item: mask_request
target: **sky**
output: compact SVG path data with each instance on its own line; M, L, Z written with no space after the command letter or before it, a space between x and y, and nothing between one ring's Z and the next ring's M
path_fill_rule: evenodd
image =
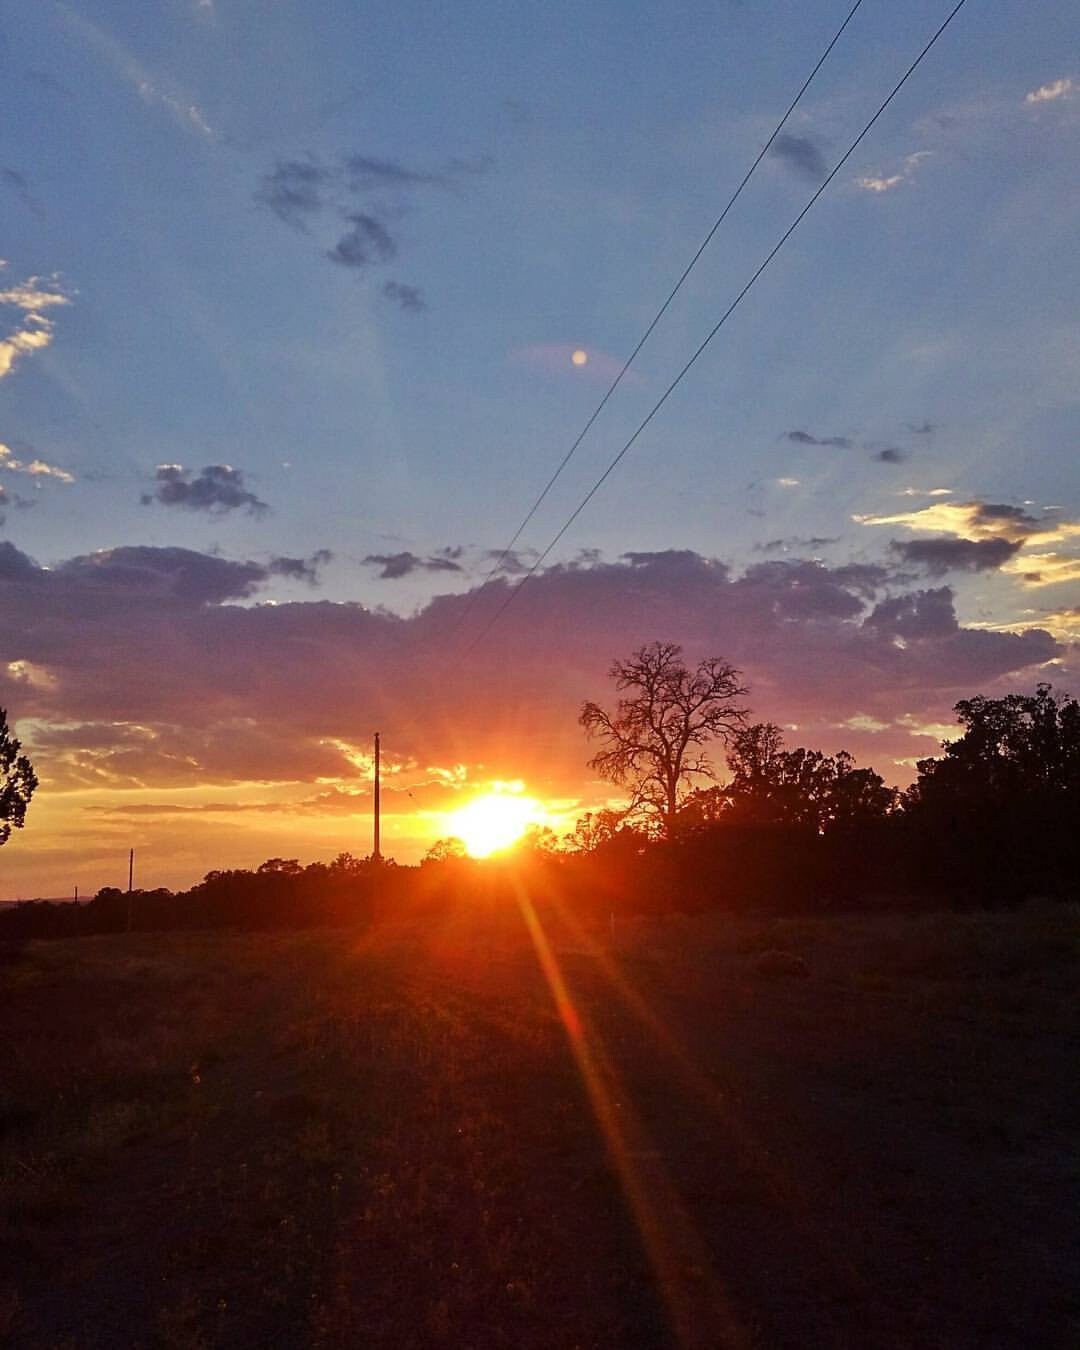
M254 0L43 0L4 8L0 44L0 697L42 780L23 829L0 852L0 896L66 894L124 882L132 846L143 885L190 885L212 868L370 851L370 734L384 737L384 851L413 862L446 827L446 815L494 782L519 784L561 829L614 793L591 773L576 716L582 700L608 698L610 662L655 639L682 643L689 661L719 655L743 670L753 717L782 724L791 743L850 752L902 785L951 732L958 697L1030 690L1041 681L1080 694L1080 179L1080 13L1074 4L970 0L648 428L498 620L508 596L776 242L949 11L943 0L866 0L660 324L509 556L498 559L850 7L849 0L636 2L363 6L343 0L267 6Z

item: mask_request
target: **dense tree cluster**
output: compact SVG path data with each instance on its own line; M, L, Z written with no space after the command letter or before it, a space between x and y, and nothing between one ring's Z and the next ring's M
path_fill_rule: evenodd
M746 724L736 672L716 662L679 675L678 648L646 648L656 680L635 691L652 710L626 721L626 700L606 722L590 713L586 725L607 734L624 783L642 777L626 809L588 812L562 841L548 829L533 830L510 856L482 863L467 857L459 840L439 839L418 868L342 854L329 864L274 858L254 870L214 871L185 893L101 891L88 906L25 904L0 915L0 938L188 927L291 927L368 922L396 914L432 915L457 902L489 914L511 913L526 895L563 921L603 924L611 913L685 911L715 908L763 912L833 911L861 907L987 906L1038 897L1076 898L1080 871L1080 704L1041 684L1032 695L964 699L955 706L962 733L936 757L919 761L917 781L902 795L847 754L785 747L780 729L769 723ZM713 690L726 706L712 728L726 740L728 777L717 783L695 723ZM676 703L676 715L666 720L655 705L665 687Z
M390 862L361 859L344 852L329 863L315 862L303 867L296 859L273 858L253 870L211 871L191 889L175 893L165 889L124 891L106 886L87 904L34 902L18 905L0 914L0 938L200 928L299 928L370 920L380 902L391 902L397 893L399 870Z
M1039 684L1034 694L961 700L955 708L964 735L945 745L942 757L919 761L917 780L902 800L903 843L919 851L918 874L939 877L943 888L979 889L988 899L1010 899L1019 893L1077 895L1080 885L1080 703L1055 694L1048 684Z

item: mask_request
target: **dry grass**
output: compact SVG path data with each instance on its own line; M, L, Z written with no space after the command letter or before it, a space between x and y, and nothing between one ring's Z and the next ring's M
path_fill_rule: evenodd
M624 952L728 979L740 979L749 961L775 950L802 958L815 980L836 989L899 999L935 1016L968 1018L985 1027L1067 1032L1076 1027L1078 1014L1077 974L1080 969L1080 905L1032 904L1018 912L948 913L732 921L715 916L647 923L621 944Z
M1075 1046L1080 927L1075 909L1016 914L729 922L715 917L638 925L601 951L580 936L555 954L581 1022L575 1057L525 929L464 916L434 932L133 936L27 946L0 965L5 1052L0 1073L0 1337L19 1347L471 1346L648 1347L683 1344L818 1345L1065 1346L1077 1328L1061 1246L1073 1240L1080 1167L1063 1142L1080 1122L1076 1092L1065 1066ZM754 966L770 950L805 961L808 979L762 982ZM1000 1294L1011 1277L1023 1286L1008 1306Z

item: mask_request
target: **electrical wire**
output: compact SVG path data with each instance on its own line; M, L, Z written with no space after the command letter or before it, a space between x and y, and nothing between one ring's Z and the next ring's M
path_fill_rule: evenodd
M699 260L787 123L805 93L860 8L864 0L855 0L843 21L830 40L779 121L736 187L701 243L584 425L481 583L479 588L473 590L450 635L454 636L466 622L477 594L501 569L514 547L624 378L634 361L665 314Z
M960 11L967 0L958 1L863 128L806 203L698 347L551 540L467 648L471 653L492 629L580 515L656 415L799 225L870 131Z

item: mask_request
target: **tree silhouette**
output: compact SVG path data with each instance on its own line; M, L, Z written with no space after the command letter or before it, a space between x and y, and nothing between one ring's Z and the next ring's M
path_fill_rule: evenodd
M573 831L567 838L568 847L573 851L584 853L592 853L611 844L619 836L624 818L623 813L609 808L602 808L594 812L586 812L576 820Z
M918 761L919 778L906 797L909 808L939 802L981 804L989 799L1080 792L1080 706L1075 699L1055 695L1049 684L1039 684L1034 695L1009 695L995 700L980 696L958 702L954 709L965 731L959 739L944 744L944 758Z
M601 739L603 747L588 764L607 780L631 788L631 804L628 812L643 815L668 840L673 836L680 806L690 793L695 779L715 776L704 747L717 736L727 741L744 723L747 711L738 701L747 693L735 668L717 658L704 659L692 672L684 664L680 645L656 642L637 649L628 660L616 660L609 671L621 695L612 715L591 701L584 704L579 719L588 737Z
M455 836L448 836L435 841L426 852L423 861L427 863L440 863L465 859L468 855L465 845L461 839Z
M1074 894L1080 858L1080 706L1075 699L1055 695L1049 684L1040 684L1033 695L1012 694L995 700L980 696L958 702L954 708L965 732L944 746L942 757L918 761L918 779L904 796L904 816L919 849L915 857L924 875L934 874L973 898L1014 899L1027 894Z
M845 750L832 757L803 747L785 751L780 727L766 722L743 728L734 733L727 760L733 778L725 791L730 807L744 818L762 823L779 823L804 826L819 834L838 829L852 830L884 817L895 805L897 795L872 768L857 768L853 757Z
M39 784L28 756L21 753L21 743L8 728L6 709L0 708L0 845L6 843L13 828L21 828L24 824L26 811L33 793Z

